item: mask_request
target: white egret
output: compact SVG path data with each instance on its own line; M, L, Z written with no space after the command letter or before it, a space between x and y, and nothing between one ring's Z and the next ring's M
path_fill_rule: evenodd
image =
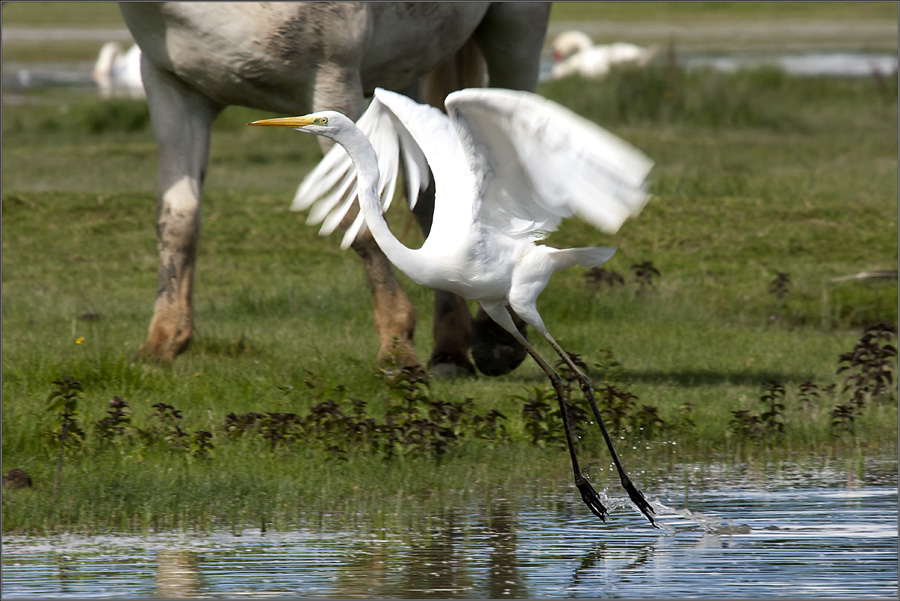
M555 271L578 264L591 268L608 260L616 250L612 247L560 249L534 243L556 229L563 218L576 215L604 231L614 233L627 218L637 214L647 201L646 180L653 163L640 151L591 122L550 101L532 93L493 89L465 89L448 95L445 104L448 115L396 93L378 89L366 114L376 120L386 115L401 146L414 144L418 150L407 157L423 156L432 170L436 190L433 225L420 249L407 248L391 232L383 216L379 192L379 157L364 133L347 116L330 110L304 116L262 120L250 125L286 127L330 138L344 148L355 166L361 216L389 260L415 282L477 300L492 319L517 339L545 372L555 388L562 415L577 488L591 511L605 521L607 510L579 466L561 388L561 377L515 327L509 308L541 334L577 376L603 434L625 490L653 525L653 509L625 473L595 401L591 383L548 331L536 307L536 299ZM345 233L344 244L349 245L361 224L360 220Z

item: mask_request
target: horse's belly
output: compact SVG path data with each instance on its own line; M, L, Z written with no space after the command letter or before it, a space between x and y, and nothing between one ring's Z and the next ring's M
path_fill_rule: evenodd
M471 36L484 17L489 5L485 3L412 2L408 3L371 3L372 25L361 69L364 90L370 95L376 86L397 89L407 85L452 57Z
M323 68L330 86L356 89L361 83L364 94L371 94L375 87L400 89L452 57L476 29L487 11L488 3L291 3L122 3L122 11L135 39L150 62L165 71L169 71L221 105L241 105L283 113L310 112L315 88L321 84Z

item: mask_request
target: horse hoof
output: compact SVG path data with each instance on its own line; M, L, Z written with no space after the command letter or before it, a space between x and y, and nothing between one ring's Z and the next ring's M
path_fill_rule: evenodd
M470 365L463 365L453 362L440 362L429 365L428 373L438 379L449 379L477 377L474 368Z
M488 376L500 376L511 372L523 362L527 355L525 348L511 335L486 315L483 320L479 314L473 321L473 327L475 342L472 346L471 351L472 359L480 372ZM520 332L526 337L526 327L524 323L517 323Z

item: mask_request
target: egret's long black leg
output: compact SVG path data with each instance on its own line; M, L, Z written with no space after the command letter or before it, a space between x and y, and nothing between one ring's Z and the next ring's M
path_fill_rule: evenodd
M653 516L654 510L641 491L636 488L624 469L617 454L612 440L606 428L593 394L593 389L589 379L575 364L569 356L548 333L544 333L547 340L578 378L582 390L588 400L609 450L620 477L621 483L632 501L648 519L653 526L657 527Z
M482 305L488 314L515 337L549 377L556 393L561 413L576 484L583 501L594 514L605 522L608 511L602 503L598 494L581 471L578 463L573 436L568 417L563 395L561 377L540 355L522 335L518 330L504 306L490 306Z
M526 340L523 345L529 353L547 374L555 390L563 422L568 447L575 477L575 483L581 495L583 501L595 515L605 522L608 511L600 500L599 495L582 473L577 460L573 432L568 417L562 389L561 377L546 362Z

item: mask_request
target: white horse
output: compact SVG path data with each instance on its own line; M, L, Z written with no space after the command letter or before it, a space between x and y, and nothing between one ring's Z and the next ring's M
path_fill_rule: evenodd
M139 352L155 360L170 361L189 345L194 331L192 296L203 180L208 160L211 123L225 106L237 105L293 115L331 108L358 119L375 87L404 90L428 73L424 99L437 105L453 89L483 85L485 64L491 86L534 91L538 80L540 55L549 16L550 3L371 3L341 2L259 3L121 3L120 8L126 23L142 52L142 75L159 152L158 250L160 261L157 299L148 335ZM404 366L421 366L413 347L414 309L377 244L368 233L357 238L353 246L362 259L373 291L376 329L380 338L379 361L390 359ZM436 293L433 363L448 363L472 371L467 351L478 331L462 298ZM513 340L508 346L500 344L481 353L493 358L512 348L515 356L504 366L488 365L488 371L507 372L525 357ZM434 191L417 202L416 216L428 233Z
M554 64L551 71L551 77L560 78L575 74L587 77L604 77L613 66L627 64L644 66L655 56L658 50L656 46L645 48L629 43L623 42L601 45L594 45L590 37L579 31L567 31L558 35L551 45Z

